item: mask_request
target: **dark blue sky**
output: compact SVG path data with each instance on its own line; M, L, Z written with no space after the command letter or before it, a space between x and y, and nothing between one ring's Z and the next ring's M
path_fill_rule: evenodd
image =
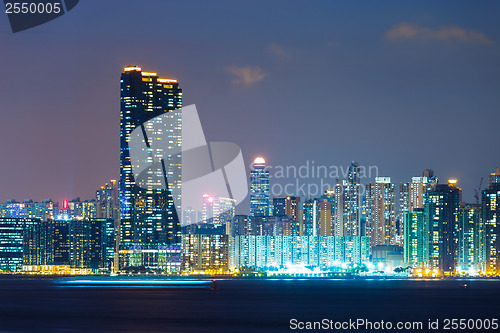
M184 90L185 105L196 103L209 141L233 141L241 146L248 164L255 155L263 155L271 165L303 165L308 160L320 165L345 167L354 159L365 165L377 165L380 176L391 176L394 182L408 181L426 168L433 168L441 180L457 176L467 201L473 200L473 188L500 163L499 131L500 115L500 4L496 1L390 1L368 2L328 1L295 2L285 1L255 1L243 3L231 1L165 1L85 0L63 17L28 31L11 34L6 15L0 14L0 36L2 71L0 82L0 153L0 200L90 198L96 189L110 179L119 176L119 76L124 65L137 64L164 77L177 77Z

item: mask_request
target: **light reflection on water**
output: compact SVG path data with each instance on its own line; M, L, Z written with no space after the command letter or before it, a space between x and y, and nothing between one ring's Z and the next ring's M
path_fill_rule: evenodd
M292 317L301 320L320 320L324 318L342 320L361 318L390 321L405 320L427 321L428 319L459 318L498 318L500 311L500 281L486 280L467 280L468 288L460 288L463 282L459 280L404 280L328 279L303 278L297 279L217 279L218 292L209 290L211 279L168 278L138 277L20 278L0 278L0 331L17 332L142 332L173 332L177 333L224 332L252 333L259 332L290 332L289 322Z
M95 279L61 279L63 280L56 279L52 281L56 287L71 288L77 287L88 288L111 288L115 287L124 288L210 288L213 280L192 280L152 279L129 279L125 278L121 279L111 278L113 279L105 278L97 278Z

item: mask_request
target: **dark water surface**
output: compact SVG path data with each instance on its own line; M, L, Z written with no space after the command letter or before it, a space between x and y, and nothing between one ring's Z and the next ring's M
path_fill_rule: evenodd
M500 281L486 280L465 281L451 280L442 281L390 280L330 280L326 279L288 280L256 279L218 280L218 291L212 291L205 285L190 283L180 285L157 282L149 284L147 279L135 280L105 278L97 279L67 279L40 279L4 278L0 279L0 332L275 332L294 332L290 328L290 321L293 317L299 321L319 321L326 319L337 321L364 319L374 322L420 321L424 325L422 330L342 330L341 332L430 332L444 331L442 321L447 318L470 319L500 319ZM440 330L427 329L429 319L433 320L440 319ZM466 329L458 332L468 332L472 330ZM469 288L461 287L466 282Z

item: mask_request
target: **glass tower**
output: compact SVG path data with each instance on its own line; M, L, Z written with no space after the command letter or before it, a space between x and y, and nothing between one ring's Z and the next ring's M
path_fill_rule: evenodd
M269 171L266 170L265 160L261 157L257 157L254 161L253 168L250 172L250 202L251 216L270 216L269 201Z
M182 107L182 91L176 79L160 79L156 73L145 72L138 66L125 67L120 79L121 93L120 100L121 104L120 123L120 209L121 213L120 240L122 245L130 245L137 246L148 245L175 244L180 243L180 223L175 204L167 180L163 189L155 184L155 180L159 171L152 166L140 174L136 180L131 159L130 143L132 130L140 127L144 136L144 149L150 149L151 139L146 135L152 126L150 120L165 113L174 111ZM169 141L164 143L167 150L172 146L181 146L181 135L173 133L167 133ZM166 180L171 173L170 166L162 160L161 176ZM181 130L180 116L178 126L177 130ZM153 133L161 136L166 133ZM180 168L180 160L177 166Z

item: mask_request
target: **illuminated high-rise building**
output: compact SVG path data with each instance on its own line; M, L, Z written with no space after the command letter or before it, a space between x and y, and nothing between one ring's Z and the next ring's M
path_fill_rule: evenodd
M496 275L500 274L500 182L492 182L482 193L482 210L484 229L484 267L483 269L486 274L492 275Z
M491 173L488 178L488 185L494 184L496 183L500 183L500 168L497 168L496 167L495 172Z
M97 217L97 200L89 200L81 201L79 197L67 202L68 207L67 208L69 217L79 219L92 219Z
M330 189L332 190L327 190L321 195L321 199L323 199L331 203L331 212L332 220L335 212L335 193L334 189Z
M348 183L344 180L337 180L334 189L334 194L335 198L334 200L335 204L333 225L334 225L333 231L333 235L337 237L344 236L344 213L345 209L344 200L344 190Z
M169 186L181 187L180 181L172 185L169 181L172 173L180 171L180 160L174 166L161 159L161 167L152 167L145 170L136 179L131 160L130 144L132 131L137 128L142 129L144 149L149 149L151 139L147 135L148 131L154 130L152 122L147 121L168 112L176 112L176 122L170 127L161 127L166 133L153 133L156 135L169 138L168 142L163 142L165 151L181 147L181 117L176 110L182 108L182 91L177 80L160 78L154 73L144 71L139 67L132 66L125 67L121 77L120 149L120 175L121 237L120 241L123 246L159 245L180 244L180 219ZM159 178L166 186L156 186Z
M429 251L429 238L428 229L425 224L424 213L424 208L416 208L409 212L403 212L403 229L404 239L403 243L404 249L404 264L415 268L422 268L427 267Z
M485 251L484 244L484 231L482 215L482 208L480 204L464 204L459 208L457 218L458 222L457 229L457 271L460 273L464 273L474 275L484 271L484 255Z
M391 181L390 177L376 177L376 178L374 183L368 183L366 187L366 202L367 212L366 235L370 236L371 247L379 245L397 245L396 228L395 203L395 185Z
M300 201L300 197L292 196L280 196L276 197L273 197L273 216L286 216L296 221L298 220L298 210Z
M107 183L98 190L96 191L96 195L97 205L96 210L97 218L102 218L113 219L118 222L120 217L119 192L118 185L116 180L112 180L108 183Z
M270 216L269 188L269 172L266 168L266 161L261 157L257 157L254 161L252 170L250 172L250 216Z
M434 187L437 183L437 179L434 175L433 170L427 169L422 172L422 177L412 177L411 182L403 183L400 184L399 213L396 223L397 229L397 236L399 239L403 239L404 219L404 214L408 212L410 213L417 209L424 209L424 196L425 192Z
M182 236L182 250L183 254L182 259L182 267L183 271L192 273L196 271L206 273L224 273L228 271L229 261L229 237L226 235L200 235L186 234Z
M301 214L299 214L299 236L316 236L319 234L320 216L320 203L318 198L313 199L309 198L302 205Z
M326 199L322 199L319 204L320 216L320 229L319 236L332 236L332 225L331 206L331 202Z
M17 271L21 271L23 263L23 239L25 220L27 219L19 218L0 218L0 270Z
M330 225L331 234L329 235L335 235L335 190L333 189L331 190L326 190L321 197L321 199L324 203L320 208L321 212L320 213L320 219L324 218L330 222L326 222L325 221L325 226L329 223ZM330 212L323 212L323 209L327 209L327 207L330 207ZM325 203L327 202L328 204ZM320 233L321 235L321 230Z
M35 202L32 200L26 200L21 203L14 201L10 201L6 203L0 203L0 217L25 218L35 218L43 220L52 219L56 217L59 213L58 203L51 200L40 202Z
M216 228L222 227L226 228L227 224L230 223L235 215L235 210L236 200L229 198L220 197L216 197L206 194L203 196L202 217L202 222L210 225Z
M253 227L252 218L251 218L247 215L235 215L233 218L227 231L228 231L227 234L231 236L236 236L254 234L255 232Z
M360 207L361 199L360 192L361 186L360 182L361 176L361 168L358 162L352 162L349 168L347 180L337 181L334 189L335 193L335 205L334 232L335 236L349 236L353 237L362 235L361 224L361 212Z
M300 201L300 197L292 196L278 196L273 198L273 216L280 217L287 217L292 223L292 235L300 235L299 215Z
M456 271L457 265L456 245L457 237L456 232L458 223L457 219L458 211L461 200L461 190L457 185L457 180L449 180L447 184L440 184L436 185L425 193L424 198L424 206L425 222L429 237L429 246L428 267L440 269L440 273L451 274Z
M431 169L427 169L422 172L422 177L412 177L412 181L408 183L400 183L400 221L402 221L402 217L405 212L411 212L417 208L424 208L424 193L433 187L437 184L437 179Z
M360 166L358 162L352 162L349 168L348 179L347 187L344 190L344 204L345 208L344 221L344 236L361 236L360 215Z

